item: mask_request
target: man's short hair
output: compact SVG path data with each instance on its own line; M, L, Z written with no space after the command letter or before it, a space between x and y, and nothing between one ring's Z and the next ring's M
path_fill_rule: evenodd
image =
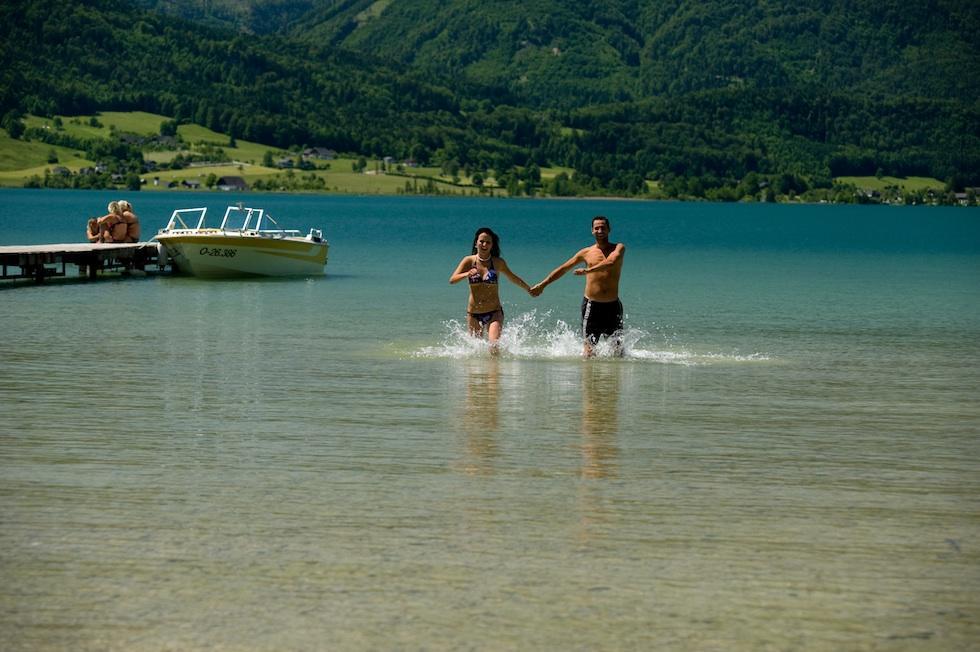
M592 218L592 225L594 225L594 221L601 220L605 222L607 228L611 228L611 226L608 218L602 215L597 215Z

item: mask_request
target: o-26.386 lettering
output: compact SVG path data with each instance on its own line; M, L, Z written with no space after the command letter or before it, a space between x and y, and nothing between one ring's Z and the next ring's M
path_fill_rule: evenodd
M237 249L230 249L214 248L202 247L199 252L199 255L203 256L226 257L228 258L233 257L237 254Z

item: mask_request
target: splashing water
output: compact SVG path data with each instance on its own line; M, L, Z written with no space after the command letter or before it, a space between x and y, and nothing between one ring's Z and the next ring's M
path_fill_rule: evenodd
M583 356L583 340L580 330L559 319L552 322L550 310L539 315L535 309L508 320L502 330L497 353L503 357L527 359L577 359ZM696 353L682 349L652 348L654 336L644 330L628 326L621 335L622 355L619 355L614 341L603 339L594 347L594 356L598 358L621 358L634 361L646 361L667 364L692 365L709 364L713 362L735 362L768 361L770 356L759 353L748 355L709 353ZM472 336L465 324L457 320L451 320L444 323L446 330L442 343L435 346L425 346L413 352L414 357L459 359L491 355L491 347L486 339Z

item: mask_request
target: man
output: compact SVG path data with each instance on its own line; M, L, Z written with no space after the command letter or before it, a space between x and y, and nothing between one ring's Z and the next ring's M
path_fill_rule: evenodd
M614 337L617 354L622 355L621 333L623 328L623 308L619 298L618 288L626 247L621 243L609 242L611 227L608 219L603 216L595 216L592 221L592 232L596 243L579 251L573 257L550 273L545 279L530 289L532 296L539 296L544 288L581 263L586 266L574 269L574 275L585 276L586 282L582 308L582 326L584 341L584 356L591 356L600 337Z

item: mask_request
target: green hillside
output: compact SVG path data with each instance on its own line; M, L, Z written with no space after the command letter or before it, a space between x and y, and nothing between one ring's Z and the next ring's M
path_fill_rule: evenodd
M937 177L954 189L980 183L980 80L965 71L980 69L980 7L964 0L938 0L910 7L891 0L873 5L835 0L808 3L665 0L650 2L599 0L594 2L433 0L259 0L202 3L107 0L13 0L0 6L0 24L6 32L0 52L0 125L16 137L78 152L87 160L113 160L131 178L156 154L120 133L160 130L136 125L91 134L35 129L26 116L87 116L109 112L166 116L181 133L194 123L220 136L214 144L248 142L277 152L321 145L351 156L430 164L451 176L493 178L515 193L648 195L652 187L668 196L731 199L762 196L775 186L789 194L832 191L833 177ZM550 176L540 170L560 167L572 172ZM201 156L217 155L202 144Z
M384 2L359 1L330 3L331 7L313 11L289 29L294 36L385 56L437 75L504 88L522 101L541 107L571 107L730 87L779 88L802 86L899 96L954 97L970 101L980 97L980 80L964 71L974 69L979 54L980 4L964 0L940 0L924 4L890 0L874 3L854 3L843 0L746 2L730 0L662 0L642 3L624 0L571 3L558 0L454 0L423 0Z
M188 19L210 27L221 28L244 33L265 34L286 29L297 20L311 11L314 7L332 4L334 0L135 0L134 4L140 8L151 9L163 14Z
M407 166L349 157L319 160L304 167L301 153L242 140L231 141L229 137L193 123L177 125L175 141L163 149L156 137L162 126L173 121L164 116L142 112L102 112L94 115L41 117L29 115L22 119L29 135L43 134L79 143L81 149L102 150L119 140L140 136L139 152L142 163L124 160L113 160L111 156L87 156L85 151L46 143L36 138L13 138L0 128L0 187L33 186L99 188L130 186L132 175L144 190L187 190L214 187L221 176L236 176L243 178L249 187L260 190L304 192L332 192L354 194L508 194L491 178L481 178L481 183L474 183L474 176L453 174L436 167ZM564 171L559 169L543 169L542 178L549 179ZM94 172L97 163L108 163L104 172ZM289 161L296 169L279 167L282 161Z

